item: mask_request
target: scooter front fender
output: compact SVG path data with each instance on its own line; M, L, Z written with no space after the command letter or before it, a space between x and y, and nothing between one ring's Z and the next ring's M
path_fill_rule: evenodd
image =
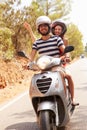
M55 101L55 103L50 101L44 101L46 102L42 102L39 104L37 112L39 113L39 111L47 110L51 111L55 114L56 120L56 126L60 125L59 124L59 119L57 105Z
M54 112L56 115L55 111L56 113L55 106L54 102L48 101L45 101L41 102L38 106L38 111L37 109L38 112L42 110L50 110Z

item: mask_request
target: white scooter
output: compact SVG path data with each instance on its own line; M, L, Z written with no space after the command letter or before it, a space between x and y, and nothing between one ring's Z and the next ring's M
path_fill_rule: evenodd
M58 130L61 128L64 130L65 128L65 127L69 121L72 114L75 108L76 107L72 105L71 94L70 96L69 88L66 84L66 80L62 77L60 71L52 71L53 66L54 67L57 67L61 65L62 63L61 59L59 58L55 58L48 56L42 56L38 58L37 61L30 64L29 63L29 68L31 68L33 70L38 70L39 72L33 76L31 81L29 93L31 98L32 104L36 114L38 123L40 128L40 130ZM74 48L71 46L69 46L65 48L65 50L64 54L73 50ZM66 91L65 89L66 87Z

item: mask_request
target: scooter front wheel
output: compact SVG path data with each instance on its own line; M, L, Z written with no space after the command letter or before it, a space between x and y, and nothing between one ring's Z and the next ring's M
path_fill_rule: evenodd
M47 110L43 111L40 111L39 116L39 122L40 130L57 130L56 126L54 126L54 117L52 113L53 112L51 112Z

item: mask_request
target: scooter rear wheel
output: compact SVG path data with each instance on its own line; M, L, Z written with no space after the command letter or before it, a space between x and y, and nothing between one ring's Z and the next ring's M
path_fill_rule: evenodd
M56 130L58 129L54 126L53 119L54 121L53 117L53 115L52 117L50 113L52 112L48 111L44 110L46 111L40 111L39 116L39 122L40 130Z

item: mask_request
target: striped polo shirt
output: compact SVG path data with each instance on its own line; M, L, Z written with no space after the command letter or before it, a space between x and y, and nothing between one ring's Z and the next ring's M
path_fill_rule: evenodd
M60 54L59 47L64 44L62 39L60 37L56 36L51 36L48 40L44 40L40 39L36 40L33 44L32 49L36 49L34 50L38 51L39 55L41 56L42 55L46 55L55 57L59 57Z

